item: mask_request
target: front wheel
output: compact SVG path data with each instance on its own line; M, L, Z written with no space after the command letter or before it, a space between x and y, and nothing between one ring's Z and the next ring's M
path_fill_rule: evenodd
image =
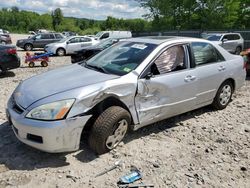
M220 110L224 109L229 103L231 99L233 91L233 87L231 82L229 81L225 81L220 87L218 90L213 102L213 105L215 109Z
M123 139L124 138L129 126L131 121L131 117L127 110L124 109L118 106L113 106L108 108L103 112L99 115L91 129L91 131L89 137L89 145L96 153L101 154L105 153L115 148Z
M25 51L31 51L33 49L33 45L31 44L26 44L24 47Z
M58 50L57 48L56 54L59 56L64 56L66 53L64 49L63 48L59 48Z

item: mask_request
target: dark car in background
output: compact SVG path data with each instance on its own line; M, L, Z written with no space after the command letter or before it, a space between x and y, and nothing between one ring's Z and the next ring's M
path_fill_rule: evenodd
M11 38L9 34L0 34L0 44L12 44L12 42Z
M17 41L16 46L17 46L24 49L24 50L29 51L33 50L33 48L43 48L48 44L59 41L65 37L60 33L41 33L30 37L27 39L22 39Z
M0 43L0 72L6 72L7 70L14 69L20 67L20 58L17 56L16 47L12 45L1 45Z
M75 53L71 55L71 61L72 63L76 63L81 61L86 60L100 52L105 49L111 46L119 41L119 39L106 39L97 44L93 46L89 46L77 51L75 51Z

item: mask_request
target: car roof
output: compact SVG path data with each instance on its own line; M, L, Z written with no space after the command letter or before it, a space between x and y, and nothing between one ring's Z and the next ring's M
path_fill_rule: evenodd
M225 33L221 32L223 33L217 32L219 33L206 33L204 34L211 35L220 35L231 34L235 34L240 35L240 33L233 33L223 32Z
M176 42L193 41L199 41L204 42L204 41L208 42L207 40L196 38L189 37L173 36L149 36L145 37L139 37L126 39L126 41L137 42L150 43L158 45L162 44L162 43L174 41Z

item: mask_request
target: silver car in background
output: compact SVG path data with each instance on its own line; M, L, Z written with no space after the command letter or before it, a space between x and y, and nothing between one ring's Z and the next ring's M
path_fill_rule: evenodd
M20 83L11 96L7 105L7 116L12 125L15 134L19 140L35 148L52 153L57 152L73 151L79 149L82 131L88 133L88 141L91 148L99 154L110 151L120 143L129 129L136 130L146 125L211 104L218 110L224 109L229 104L233 92L243 86L246 74L242 57L230 54L221 47L206 40L192 38L170 37L150 37L146 38L133 38L121 41L99 53L85 62L79 63L53 70L30 78Z
M65 38L61 40L58 42L49 44L45 46L44 50L47 52L51 52L56 55L61 56L67 55L69 54L73 54L75 51L80 50L85 47L87 46L91 46L96 44L100 42L98 41L93 38L85 36L73 36L71 37Z
M237 55L241 54L240 53L244 48L244 40L241 35L242 34L236 33L211 33L203 35L206 39L215 43L221 46L225 49L231 53L233 53Z

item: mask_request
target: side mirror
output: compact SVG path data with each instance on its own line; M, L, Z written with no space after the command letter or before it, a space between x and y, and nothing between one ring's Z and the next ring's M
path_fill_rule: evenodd
M225 38L223 40L222 38L222 43L226 42L227 41L229 40Z
M67 41L66 44L69 44L71 42Z
M152 76L153 78L153 73L152 72L148 72L145 77L146 80L149 80Z

